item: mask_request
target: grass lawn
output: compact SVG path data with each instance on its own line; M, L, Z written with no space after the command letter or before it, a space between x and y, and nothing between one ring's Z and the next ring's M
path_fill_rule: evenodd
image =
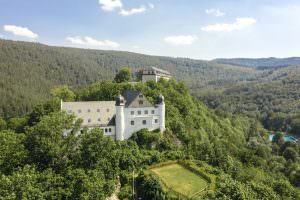
M178 164L173 164L169 165L156 168L151 169L151 171L158 175L167 186L180 193L186 196L190 196L203 189L208 185L207 181L202 178L189 170Z

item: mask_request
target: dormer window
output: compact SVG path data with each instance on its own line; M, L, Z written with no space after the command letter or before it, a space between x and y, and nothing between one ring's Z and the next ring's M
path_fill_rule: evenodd
M139 98L143 98L143 95L141 94L140 93Z

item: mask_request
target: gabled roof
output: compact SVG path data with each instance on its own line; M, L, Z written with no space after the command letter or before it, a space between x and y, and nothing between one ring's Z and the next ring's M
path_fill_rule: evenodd
M147 99L140 91L136 91L128 90L123 93L123 97L124 97L126 102L125 107L139 108L140 107L153 107L153 106Z

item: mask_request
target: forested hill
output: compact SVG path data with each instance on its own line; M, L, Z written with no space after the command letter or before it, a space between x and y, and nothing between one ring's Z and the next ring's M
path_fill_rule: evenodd
M73 87L81 87L99 80L112 79L119 68L125 66L130 66L133 72L145 67L154 66L170 71L175 76L177 80L183 80L191 87L198 88L207 85L221 85L225 83L232 83L252 77L255 72L253 69L244 68L205 61L180 58L176 58L152 56L126 52L114 51L90 50L73 48L53 47L35 43L0 40L0 116L7 118L29 112L38 102L42 102L49 97L50 89L57 85L67 84Z
M223 59L215 59L214 61L220 64L226 64L239 66L250 67L259 69L278 68L296 65L300 65L300 57L280 58L276 58L272 57L270 58L261 58L255 59L247 58L243 58Z

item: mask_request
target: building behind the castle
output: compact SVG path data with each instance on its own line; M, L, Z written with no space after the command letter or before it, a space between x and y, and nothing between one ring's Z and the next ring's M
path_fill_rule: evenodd
M74 102L61 102L61 110L74 115L83 120L82 127L91 128L101 128L105 135L109 136L116 140L124 140L129 138L133 133L145 128L151 131L152 130L159 129L162 133L165 129L165 104L163 95L158 96L154 105L150 103L146 97L140 91L129 91L129 90L118 96L115 101L96 101ZM160 78L165 78L169 80L170 76L168 72L153 67L151 70L142 70L141 77L143 82L153 80L157 82Z
M163 78L164 79L169 80L171 78L171 74L167 71L154 67L150 67L152 68L141 70L140 72L141 76L141 80L142 82L153 81L157 82L158 80Z

